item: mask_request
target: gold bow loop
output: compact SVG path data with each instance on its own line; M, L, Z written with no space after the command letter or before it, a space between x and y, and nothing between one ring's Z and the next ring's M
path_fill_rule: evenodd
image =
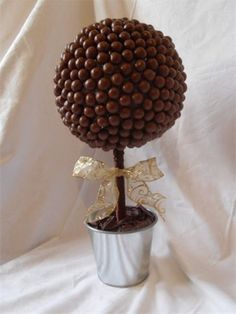
M111 214L115 209L118 201L119 193L116 183L116 177L123 176L126 178L126 183L127 194L128 198L138 204L144 204L156 209L162 218L164 219L165 209L160 207L160 203L165 197L159 193L152 193L146 183L159 179L164 175L158 167L157 168L156 158L153 158L139 162L135 165L131 167L123 169L113 168L109 168L105 163L92 158L92 157L81 156L74 166L73 175L84 179L93 180L101 180L96 200L88 209L89 216L89 221L92 222L99 220L111 215Z

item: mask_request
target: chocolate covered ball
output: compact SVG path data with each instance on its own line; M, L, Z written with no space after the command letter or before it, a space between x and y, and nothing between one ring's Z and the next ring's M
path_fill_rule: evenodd
M64 124L70 129L71 133L94 148L97 147L106 150L116 149L122 150L126 147L139 147L147 142L159 137L167 130L174 125L176 119L180 117L186 90L186 76L182 62L170 37L157 30L153 26L134 20L124 19L106 19L83 28L74 41L67 45L56 68L54 93L56 97L56 106Z

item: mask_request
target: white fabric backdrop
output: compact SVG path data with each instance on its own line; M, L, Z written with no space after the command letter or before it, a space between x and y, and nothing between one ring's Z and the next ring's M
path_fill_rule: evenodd
M236 2L232 0L148 0L144 1L114 0L0 0L0 83L1 200L1 262L5 263L1 268L1 313L153 313L235 313L236 309L236 266L235 251L236 247L235 214L236 168L235 88L236 78ZM76 180L71 175L73 165L80 155L94 156L112 165L111 154L89 148L78 141L60 121L54 102L52 77L56 63L66 43L72 40L83 26L108 16L115 17L131 16L153 25L172 37L183 60L188 76L188 90L182 117L162 138L146 145L140 149L126 150L126 166L149 157L157 156L160 168L165 172L165 177L152 185L153 189L166 195L167 223L158 222L154 235L151 274L146 282L134 288L118 289L105 286L97 280L94 262L90 245L82 220L96 190L96 185Z

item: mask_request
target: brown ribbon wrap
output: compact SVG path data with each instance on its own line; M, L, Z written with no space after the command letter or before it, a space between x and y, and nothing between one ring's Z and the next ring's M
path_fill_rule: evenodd
M159 179L164 175L158 167L157 168L156 158L153 158L139 162L135 165L131 167L123 169L114 168L110 168L100 161L96 160L91 157L81 156L74 166L73 175L74 176L90 180L101 180L96 200L88 209L89 218L89 222L93 222L104 218L111 215L111 213L115 210L119 196L119 192L116 183L116 176L124 176L126 180L127 195L129 199L138 204L144 204L156 209L162 218L164 219L165 209L160 207L160 202L166 198L159 193L152 193L149 188L146 182L150 182Z

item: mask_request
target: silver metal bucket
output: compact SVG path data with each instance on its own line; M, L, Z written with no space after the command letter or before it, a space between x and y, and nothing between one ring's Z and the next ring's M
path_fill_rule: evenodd
M147 227L136 231L126 232L115 232L98 230L90 226L85 222L89 232L91 239L97 266L97 271L99 279L105 284L118 287L126 287L136 285L146 279L149 274L149 267L150 255L153 231L153 228L157 221L157 217L155 213L155 221Z

